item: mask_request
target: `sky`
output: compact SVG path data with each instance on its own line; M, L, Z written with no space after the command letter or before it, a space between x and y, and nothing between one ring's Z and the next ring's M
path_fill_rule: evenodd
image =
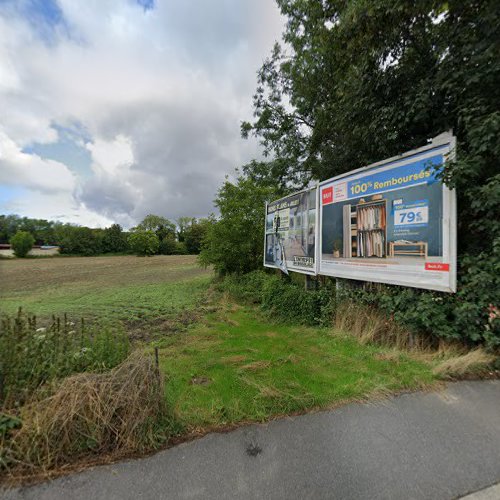
M282 32L283 21L274 2L269 0L0 0L0 214L10 213L98 227L104 227L116 222L129 229L150 212L174 220L181 216L203 217L214 211L213 200L226 175L233 175L234 169L263 154L256 139L243 140L240 136L240 121L252 119L252 97L257 84L256 73Z

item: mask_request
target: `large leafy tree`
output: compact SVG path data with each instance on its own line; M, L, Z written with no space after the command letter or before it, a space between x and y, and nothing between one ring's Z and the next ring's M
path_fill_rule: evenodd
M148 214L134 230L147 231L151 231L155 232L159 239L161 241L167 238L175 239L176 233L176 225L168 219L162 216L152 214Z

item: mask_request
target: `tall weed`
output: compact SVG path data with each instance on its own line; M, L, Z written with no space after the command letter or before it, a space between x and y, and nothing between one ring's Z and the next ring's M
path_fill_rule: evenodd
M76 324L68 320L66 315L62 318L53 316L51 322L45 326L39 326L37 318L26 314L20 308L16 316L4 315L0 321L0 408L14 408L22 404L32 392L47 382L79 372L90 371L102 371L112 368L125 359L129 352L129 342L125 332L119 325L102 324L86 325L83 319Z

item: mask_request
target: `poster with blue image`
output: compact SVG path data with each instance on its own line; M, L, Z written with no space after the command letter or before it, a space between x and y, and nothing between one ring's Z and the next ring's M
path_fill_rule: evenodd
M429 145L322 182L319 186L319 204L320 216L318 254L318 274L452 292L456 289L456 246L455 193L442 182L442 171L445 164L453 155L455 138L449 133L436 137Z

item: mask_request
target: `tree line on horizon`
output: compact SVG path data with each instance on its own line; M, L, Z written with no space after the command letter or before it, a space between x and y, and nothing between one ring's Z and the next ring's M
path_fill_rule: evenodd
M136 226L125 232L119 224L113 224L106 228L94 228L55 221L12 215L0 215L0 244L12 244L17 256L25 256L34 245L50 245L59 246L61 254L89 256L105 254L115 254L133 253L140 255L147 255L198 254L201 249L202 242L208 223L208 219L189 217L180 217L175 223L164 217L152 214L148 215ZM16 252L16 245L20 250Z

